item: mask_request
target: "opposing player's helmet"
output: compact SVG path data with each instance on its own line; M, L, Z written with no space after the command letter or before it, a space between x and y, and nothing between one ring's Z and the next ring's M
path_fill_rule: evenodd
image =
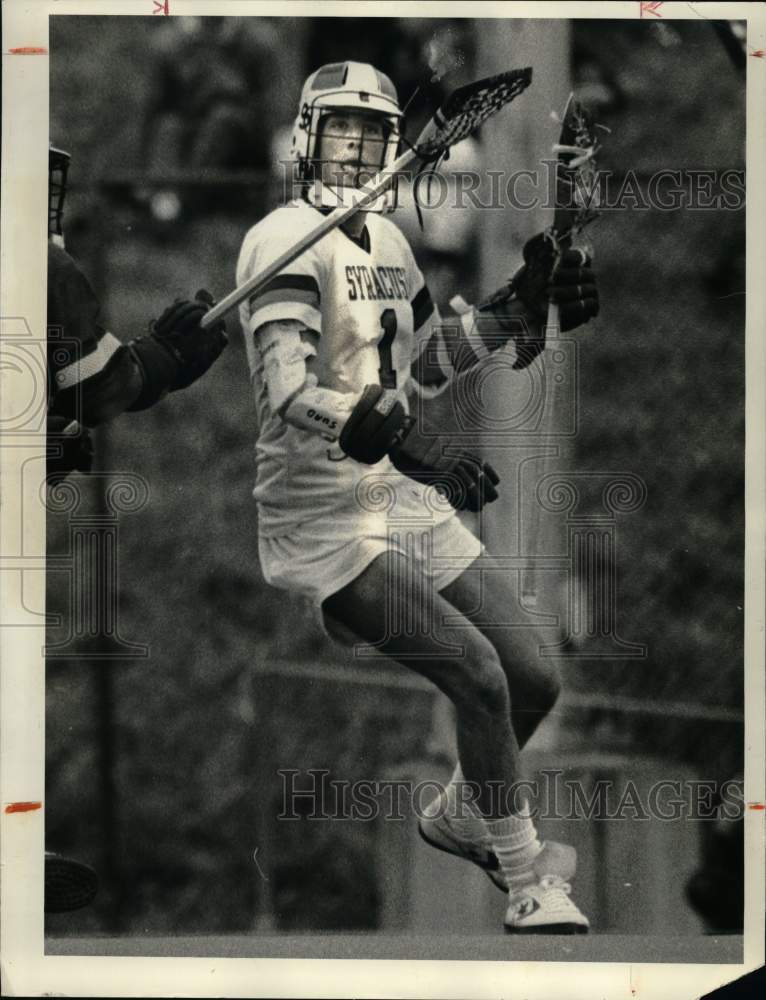
M70 154L53 146L49 146L49 213L48 236L63 242L63 212L67 186L67 177L70 161Z
M383 124L384 136L381 171L389 170L395 161L400 135L399 127L402 116L395 87L390 79L371 65L348 61L323 66L307 78L301 94L299 112L293 128L291 158L297 162L297 173L304 197L316 206L333 208L346 204L343 185L322 184L317 167L323 121L331 114L346 110L366 114ZM365 210L379 212L392 211L396 204L396 178L390 188Z

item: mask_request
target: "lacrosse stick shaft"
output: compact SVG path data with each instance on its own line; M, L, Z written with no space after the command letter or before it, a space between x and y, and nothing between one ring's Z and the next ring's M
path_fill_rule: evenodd
M205 314L201 321L201 326L207 329L244 300L258 291L280 272L325 236L348 220L366 205L376 200L390 184L394 175L405 170L419 156L414 148L401 155L386 174L377 176L362 188L350 191L351 204L334 210L313 229L302 237L299 241L270 264L227 295L214 307Z
M544 351L535 362L543 367L543 418L538 432L542 444L546 450L541 457L541 476L550 471L552 456L546 451L556 430L556 411L551 360L548 351ZM533 566L525 569L522 576L522 592L524 596L524 603L530 607L538 607L542 602L543 577L540 570ZM540 507L534 504L529 515L529 527L532 545L532 553L537 555L544 554L540 552L543 528ZM560 337L560 325L559 304L549 302L545 325L545 343L550 344L551 339Z
M560 321L559 312L559 307L557 303L549 303L546 323L546 340L559 332L559 325Z

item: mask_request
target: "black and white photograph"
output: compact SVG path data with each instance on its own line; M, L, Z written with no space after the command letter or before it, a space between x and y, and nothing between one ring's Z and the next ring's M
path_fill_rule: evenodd
M764 964L764 232L766 16L758 4L308 3L8 0L3 6L2 289L0 360L2 767L2 966L4 995L515 997L700 997Z

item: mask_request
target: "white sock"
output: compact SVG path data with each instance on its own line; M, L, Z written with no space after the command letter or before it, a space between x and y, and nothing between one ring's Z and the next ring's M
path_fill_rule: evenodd
M463 841L478 844L489 844L489 835L484 819L471 800L471 788L463 787L466 780L459 761L443 794L426 807L426 815L444 816L449 825Z
M529 807L525 804L521 814L486 820L486 825L494 851L498 858L500 865L509 887L519 886L529 882L532 871L533 862L542 849L536 830L529 813Z

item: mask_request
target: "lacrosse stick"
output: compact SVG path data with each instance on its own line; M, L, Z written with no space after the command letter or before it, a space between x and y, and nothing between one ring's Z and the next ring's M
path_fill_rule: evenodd
M598 216L599 194L595 157L598 148L590 115L570 94L564 114L559 142L552 147L557 156L555 184L555 208L553 224L546 234L553 244L558 258L562 250L571 247L573 238ZM546 333L554 334L559 328L559 306L555 303L550 303L548 310Z
M553 223L545 232L545 237L554 246L554 267L562 251L570 247L573 239L586 225L597 217L599 200L598 181L595 163L597 145L590 116L570 94L563 116L559 140L552 148L557 155L555 181L555 207ZM553 393L553 377L549 366L545 366L544 355L540 355L540 363L543 367L543 419L538 431L546 444L554 432L555 412ZM477 307L480 313L507 302L514 292L519 278L524 269L524 264L506 285ZM559 336L560 329L559 305L550 302L546 315L545 332L546 342ZM522 589L525 603L531 606L537 605L537 589L534 569L525 570ZM539 522L533 530L533 534L539 534L540 528ZM539 507L532 508L539 514Z
M598 215L598 180L595 162L597 145L590 116L570 93L561 123L560 136L552 151L557 155L555 181L555 206L552 226L546 232L546 238L552 242L555 253L555 267L562 251L570 247L575 236ZM544 418L541 427L543 442L547 444L555 430L554 380L550 362L545 368ZM528 570L522 586L526 602L531 606L537 606L539 596L538 575L534 570ZM545 334L546 342L560 336L559 304L551 302L548 307ZM535 531L538 536L543 526L538 522ZM539 539L535 539L535 548L539 547Z
M226 296L202 318L201 325L208 328L247 298L263 287L277 274L325 236L375 200L389 187L395 175L402 172L416 160L429 163L439 159L447 150L470 135L485 121L523 92L531 82L532 72L531 67L519 70L513 70L458 88L447 98L423 130L414 145L397 159L388 173L374 177L368 184L351 194L351 204L334 210L298 242L269 265Z
M599 194L595 157L598 148L590 116L570 94L561 124L560 140L552 146L552 151L557 154L555 182L555 209L553 222L544 235L553 245L557 260L562 250L570 247L573 237L598 216ZM507 301L515 290L517 281L524 269L523 264L503 287L477 306L478 312L484 312ZM546 333L552 333L559 328L559 306L550 302L546 322Z

